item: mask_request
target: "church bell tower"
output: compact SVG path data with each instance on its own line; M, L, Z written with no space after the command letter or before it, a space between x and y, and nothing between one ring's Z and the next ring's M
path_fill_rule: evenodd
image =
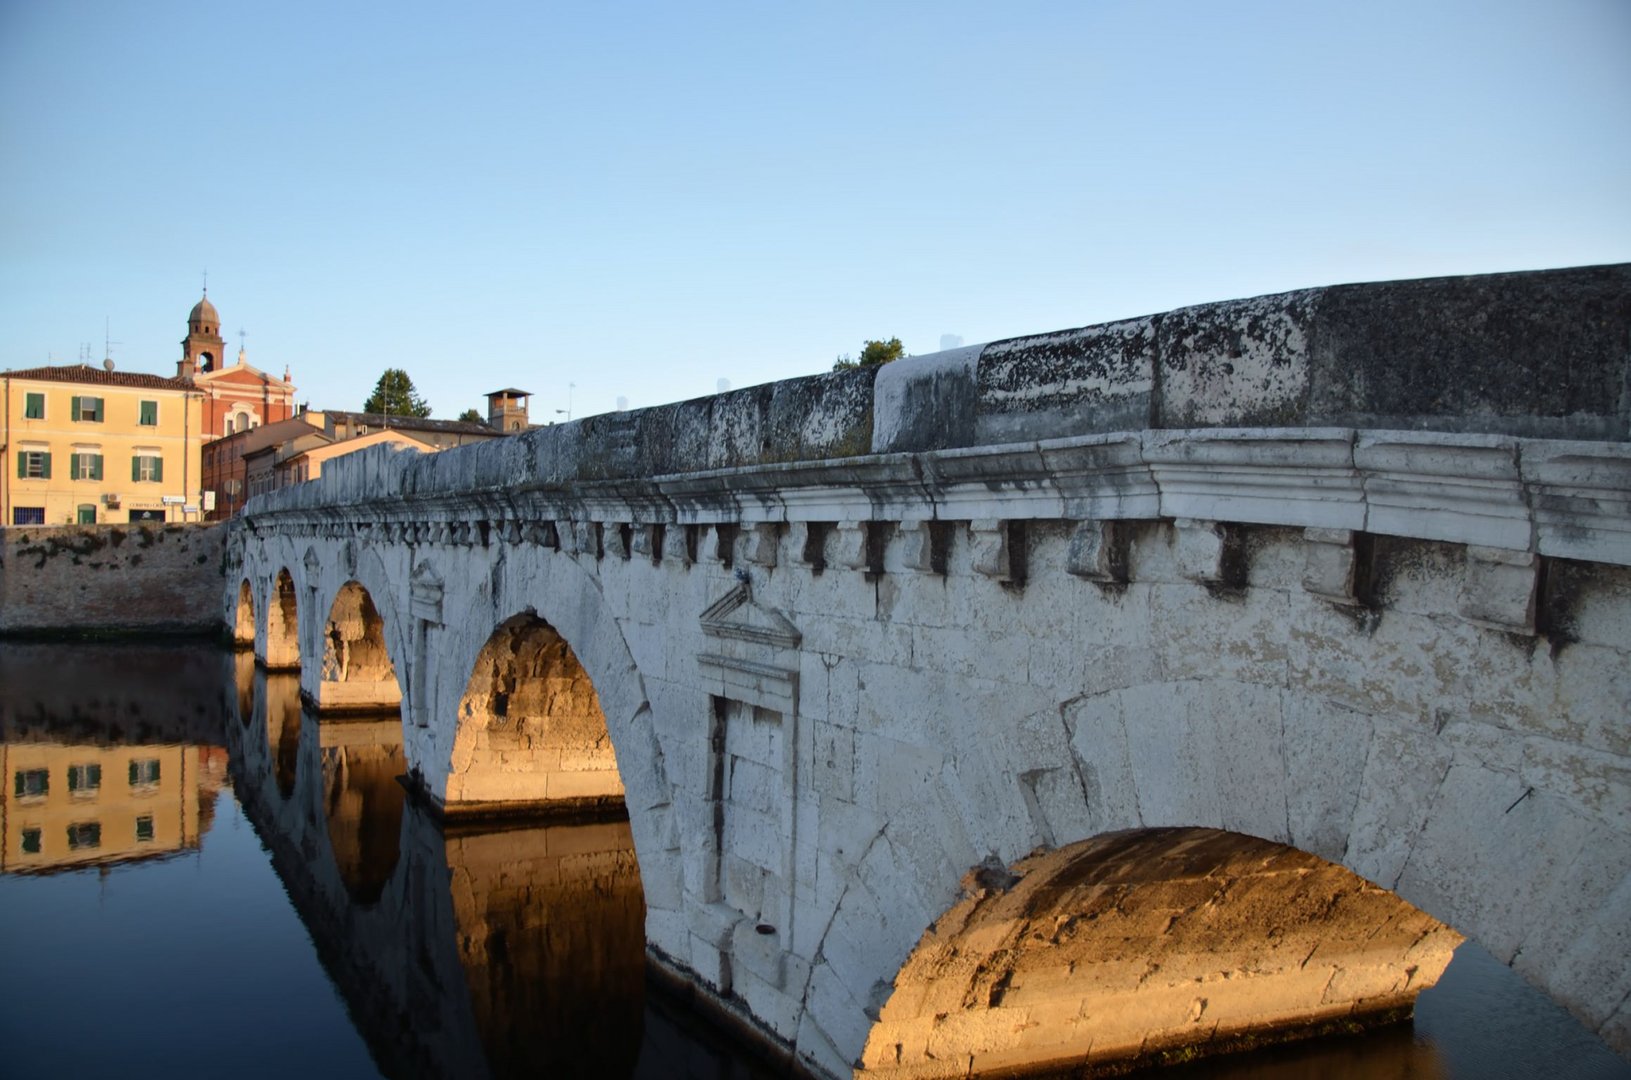
M188 319L188 336L182 340L183 356L178 365L178 377L191 380L196 374L219 370L224 364L224 342L219 332L219 315L213 304L208 300L206 288L203 296L190 312Z

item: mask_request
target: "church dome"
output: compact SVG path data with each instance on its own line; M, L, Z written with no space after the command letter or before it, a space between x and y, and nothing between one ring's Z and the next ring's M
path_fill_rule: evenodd
M219 325L219 318L217 310L205 295L192 309L188 318L189 326L196 326L202 323L208 327L213 328Z

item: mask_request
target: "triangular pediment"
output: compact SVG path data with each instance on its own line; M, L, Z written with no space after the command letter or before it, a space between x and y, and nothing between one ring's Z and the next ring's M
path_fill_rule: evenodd
M735 639L782 648L797 648L803 638L801 633L780 611L753 602L750 584L742 582L703 612L700 618L701 627L705 634L715 637Z
M258 388L265 384L271 384L277 388L286 385L280 377L274 377L246 363L242 363L215 370L200 373L195 376L195 383L212 384L232 384Z

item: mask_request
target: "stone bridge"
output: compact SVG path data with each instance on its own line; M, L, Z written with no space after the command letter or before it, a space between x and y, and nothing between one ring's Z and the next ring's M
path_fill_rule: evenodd
M1313 289L1019 339L576 422L434 456L375 450L336 460L318 481L252 500L232 543L226 615L266 669L298 669L301 692L321 712L401 710L403 772L448 817L626 806L644 895L648 955L823 1075L940 1076L1208 1052L1285 1029L1320 1030L1404 1012L1465 934L1559 1001L1624 1055L1631 1047L1631 266Z

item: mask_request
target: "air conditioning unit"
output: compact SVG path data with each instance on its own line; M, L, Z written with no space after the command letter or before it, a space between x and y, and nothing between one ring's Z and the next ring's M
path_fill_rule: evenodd
M119 508L121 504L120 499L120 495L116 494L105 494L104 499L105 505L110 508Z

